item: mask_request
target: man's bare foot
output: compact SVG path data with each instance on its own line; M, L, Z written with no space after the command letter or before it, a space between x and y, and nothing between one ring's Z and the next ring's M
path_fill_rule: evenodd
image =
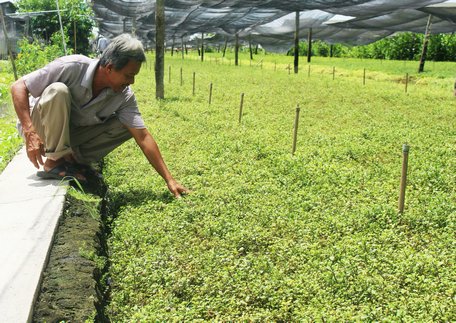
M64 163L66 161L62 158L56 159L56 160L49 158L47 158L43 166L44 171L48 172L54 168Z

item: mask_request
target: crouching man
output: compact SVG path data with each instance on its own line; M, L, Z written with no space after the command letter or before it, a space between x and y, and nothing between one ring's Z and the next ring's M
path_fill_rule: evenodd
M177 198L188 190L177 182L170 173L153 138L147 129L139 111L135 97L129 86L133 83L145 59L144 49L140 41L127 34L123 34L113 39L99 59L91 59L82 55L70 55L55 60L43 68L24 76L13 84L11 89L14 106L20 122L20 130L24 138L28 157L36 168L44 167L36 174L42 178L61 179L70 175L80 181L85 182L91 171L90 164L98 161L124 142L133 137L150 163L165 181L171 193Z

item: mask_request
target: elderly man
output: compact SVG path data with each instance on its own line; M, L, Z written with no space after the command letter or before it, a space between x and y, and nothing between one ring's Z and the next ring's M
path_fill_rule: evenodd
M90 163L98 161L124 142L133 137L150 163L166 182L169 190L175 197L179 197L188 190L177 182L166 167L156 142L146 128L137 106L136 98L129 86L134 83L135 77L139 72L142 64L146 60L142 44L136 39L124 33L113 39L103 53L100 59L93 59L80 55L72 55L59 58L42 68L24 76L13 84L11 89L14 106L20 122L20 130L24 138L28 157L37 169L43 166L43 171L38 171L37 175L42 178L61 179L70 176L84 183L91 172Z

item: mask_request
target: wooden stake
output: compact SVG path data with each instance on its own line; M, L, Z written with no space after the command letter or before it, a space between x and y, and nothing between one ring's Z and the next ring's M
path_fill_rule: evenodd
M169 66L169 73L168 73L169 75L168 80L169 78L169 83L171 83L171 66Z
M182 87L183 83L183 70L181 66L180 71L180 84Z
M404 144L402 149L403 153L402 172L401 176L400 191L399 199L398 208L399 213L403 213L404 209L405 199L406 185L407 179L408 159L408 155L410 147L406 144Z
M194 71L193 74L193 89L192 94L195 95L195 77L196 73Z
M365 85L366 79L366 70L364 67L363 76L363 85Z
M407 93L408 85L409 76L407 72L406 74L405 85L405 93Z
M213 85L211 81L209 91L209 101L208 99L209 106L211 104L212 94Z
M294 125L293 145L292 148L292 154L293 156L296 150L297 136L298 130L299 116L300 110L299 105L297 105L296 112L295 120Z
M244 93L241 93L240 107L239 114L239 123L241 123L243 109Z

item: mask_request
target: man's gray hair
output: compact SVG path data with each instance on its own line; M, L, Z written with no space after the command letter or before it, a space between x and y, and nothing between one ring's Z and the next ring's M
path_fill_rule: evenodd
M113 39L103 52L100 61L100 65L104 67L109 64L112 63L115 70L119 70L126 66L130 60L132 60L143 63L146 59L143 46L139 40L135 38L128 34L121 34Z

